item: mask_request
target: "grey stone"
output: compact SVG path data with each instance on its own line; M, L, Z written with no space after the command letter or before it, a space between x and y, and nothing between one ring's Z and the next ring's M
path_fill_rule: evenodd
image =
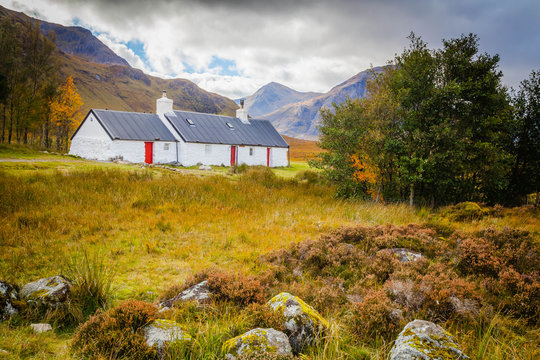
M211 292L207 284L206 280L183 291L173 298L164 301L159 304L160 309L167 310L173 307L175 303L179 302L192 301L196 302L200 305L208 304L211 300Z
M288 335L290 343L294 353L299 353L308 345L312 344L328 327L328 322L314 309L299 298L288 293L279 293L266 304L276 312L284 316L285 333Z
M212 170L211 166L207 165L201 165L200 167L199 165L199 170L209 171Z
M243 356L248 357L255 354L271 353L281 356L292 356L292 350L287 335L284 333L271 328L264 329L262 328L257 328L247 332L224 343L223 349L226 354L225 358L228 360L235 360L239 357Z
M143 331L146 343L150 347L155 346L161 352L168 344L180 341L191 341L190 335L186 333L178 323L168 320L158 319L143 328Z
M17 291L14 286L6 282L0 280L0 321L5 320L18 313L18 311L14 304L15 301L19 300L19 297Z
M402 248L393 248L389 249L384 249L380 251L385 251L389 252L396 258L401 262L415 262L425 257L421 254L421 253L409 250L410 249Z
M65 277L61 275L53 276L54 277L44 278L27 284L22 287L19 293L21 297L26 300L29 304L42 304L51 307L57 307L63 304L69 297L72 285L70 281Z
M473 300L465 298L463 299L453 296L449 298L449 300L455 312L461 315L474 315L478 314L479 310L477 302Z
M38 323L36 324L31 324L30 326L33 330L34 332L39 333L47 332L52 330L52 326L50 324L46 323Z
M424 360L441 359L470 359L463 352L452 336L441 327L431 322L420 320L414 320L406 325L403 330L399 335L393 347L390 352L389 360L415 360L420 359Z

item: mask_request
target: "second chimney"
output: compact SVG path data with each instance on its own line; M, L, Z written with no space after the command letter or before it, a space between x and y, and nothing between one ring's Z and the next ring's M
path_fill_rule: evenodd
M240 108L236 110L236 117L240 119L242 123L248 124L250 123L249 121L248 114L246 109L244 109L244 99L241 99L240 102Z

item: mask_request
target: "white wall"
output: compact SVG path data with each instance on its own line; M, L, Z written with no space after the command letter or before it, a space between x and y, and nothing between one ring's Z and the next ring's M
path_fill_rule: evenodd
M109 158L106 160L120 156L126 161L137 163L141 163L145 162L145 141L121 140L115 140L113 143L109 152ZM153 141L153 163L169 163L176 162L176 147L174 142ZM164 144L169 144L169 150L164 149Z
M71 143L69 154L79 156L87 159L100 160L108 160L108 153L112 144L112 140L92 114L90 114L81 125Z
M287 148L279 148L275 147L277 148L271 148L270 165L272 167L284 167L289 165L288 160L288 153L289 149Z
M179 141L179 162L184 166L191 166L199 164L220 166L221 165L230 166L231 149L231 145L192 143L186 143ZM239 165L244 163L250 166L258 165L267 166L267 147L253 146L238 146L237 161ZM284 166L288 166L287 148L271 148L270 163L270 167ZM253 150L253 155L249 155L251 147Z
M179 144L180 163L184 166L191 166L200 164L221 166L220 165L230 166L230 145L214 144L190 143L184 143L182 140ZM209 151L205 150L207 149L206 145L209 145Z

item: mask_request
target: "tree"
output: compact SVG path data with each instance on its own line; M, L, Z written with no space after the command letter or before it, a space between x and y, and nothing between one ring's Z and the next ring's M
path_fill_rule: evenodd
M442 204L467 200L493 202L501 202L509 180L509 170L512 158L510 149L512 120L507 92L500 81L502 75L497 69L499 57L478 53L478 37L472 34L445 41L442 49L430 50L422 39L411 32L409 46L379 75L375 74L368 84L368 96L362 100L349 100L343 104L334 106L334 113L323 109L320 146L328 151L316 163L332 181L338 185L338 195L356 197L359 180L364 180L361 190L365 192L373 185L380 187L385 198L392 200L408 199L411 206L415 203ZM359 178L354 168L363 170L365 176Z
M540 187L540 70L533 70L528 79L522 81L519 90L513 100L515 111L515 127L513 133L513 141L515 158L512 170L510 193L514 201L521 199L525 196L534 192L536 193L536 199L535 206L538 206L540 199L539 193Z
M78 122L80 115L80 109L83 103L71 76L69 76L66 80L58 89L58 94L54 100L50 104L51 119L56 127L56 141L58 150L67 149L69 135L72 129Z

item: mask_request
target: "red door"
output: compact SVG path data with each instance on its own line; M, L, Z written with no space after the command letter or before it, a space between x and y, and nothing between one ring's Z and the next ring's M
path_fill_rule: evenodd
M235 166L236 162L236 146L231 146L231 166Z
M153 162L153 142L145 142L145 163L150 164L154 163Z
M267 148L267 167L270 167L270 158L271 148Z

